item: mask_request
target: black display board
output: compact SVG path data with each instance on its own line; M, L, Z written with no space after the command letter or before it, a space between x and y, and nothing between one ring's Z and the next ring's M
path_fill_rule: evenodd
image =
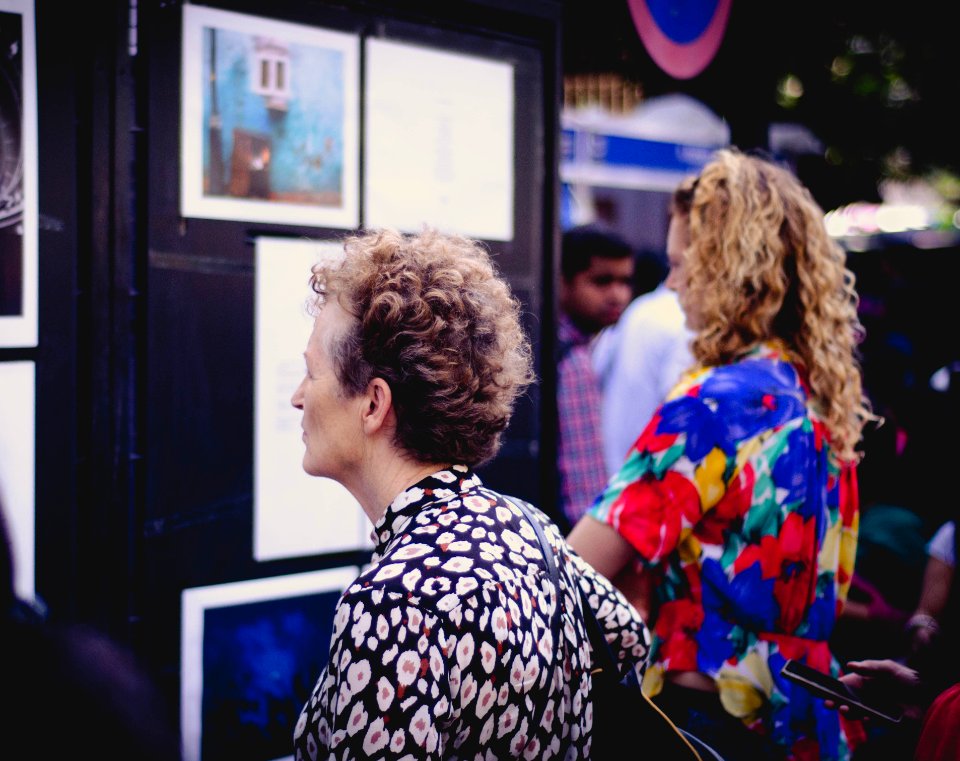
M61 357L77 357L68 410L42 403L40 441L50 441L54 415L64 419L74 466L58 488L46 487L37 509L44 517L37 534L41 594L56 607L103 624L136 647L174 701L178 695L180 659L180 602L183 589L366 562L369 553L349 552L258 562L253 559L254 349L254 240L260 235L322 239L344 236L349 230L181 217L180 211L181 3L158 1L109 5L95 11L99 30L86 54L77 40L62 40L62 50L78 52L82 64L72 67L53 56L49 41L66 36L45 24L47 80L73 96L59 108L48 97L46 111L50 132L72 138L60 150L77 149L65 177L77 174L76 185L47 190L48 207L56 197L76 204L79 221L67 240L59 280L78 283L74 314L42 329ZM286 2L220 2L212 7L359 35L361 40L386 39L509 62L514 68L514 235L512 241L485 241L523 304L526 326L534 345L539 383L521 400L499 456L480 471L490 486L534 501L550 511L555 500L553 397L552 335L556 234L559 2ZM38 461L38 481L55 480L56 465L52 456ZM43 369L49 389L57 366L52 354ZM68 125L72 107L78 116L74 133Z
M253 560L254 348L254 240L261 235L321 239L344 236L349 230L181 217L180 211L181 3L164 0L80 4L56 0L36 0L39 151L39 346L4 350L2 359L36 361L36 589L54 618L89 621L135 650L175 707L180 687L181 594L185 589L365 563L369 554L357 551L260 562ZM485 241L523 304L525 324L534 345L539 383L521 400L499 456L480 471L489 485L554 510L556 492L554 375L553 342L556 233L560 0L430 2L419 0L238 2L208 6L357 35L361 41L384 39L507 62L514 70L514 233L511 241Z

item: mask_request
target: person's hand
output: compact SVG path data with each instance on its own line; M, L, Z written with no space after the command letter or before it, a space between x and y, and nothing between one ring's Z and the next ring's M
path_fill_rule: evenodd
M892 702L903 710L905 719L919 720L924 712L923 686L917 671L890 659L876 660L850 661L846 667L848 672L839 678L850 689L868 700L872 697L888 702ZM845 715L854 718L869 720L868 716L863 715L856 707L833 700L826 700L825 705L829 708L838 710Z

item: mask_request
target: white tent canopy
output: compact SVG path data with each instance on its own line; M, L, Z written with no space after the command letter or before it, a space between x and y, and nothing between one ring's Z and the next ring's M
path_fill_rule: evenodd
M566 109L561 117L564 128L618 135L668 143L682 143L696 146L717 147L729 145L730 131L728 124L701 102L685 94L675 93L647 99L631 112L624 114L613 114L594 106L582 109Z
M564 111L561 118L564 143L564 153L560 168L561 180L571 186L594 186L671 192L685 176L699 171L716 149L729 145L730 127L703 103L684 94L671 94L645 100L632 113L612 114L595 107Z

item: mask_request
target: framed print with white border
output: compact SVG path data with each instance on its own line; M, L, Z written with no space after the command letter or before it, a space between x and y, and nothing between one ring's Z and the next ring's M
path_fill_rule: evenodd
M369 39L365 47L366 82L365 103L364 217L366 227L394 227L409 232L417 232L425 225L486 240L511 241L514 235L514 88L515 70L512 63L388 40Z
M32 347L38 344L38 314L37 107L34 5L33 0L0 0L0 347Z
M306 307L312 293L309 284L312 266L322 260L336 260L343 257L343 243L260 236L256 238L255 261L254 496L254 524L253 553L256 561L371 548L372 523L347 488L329 478L309 476L302 466L305 447L301 425L302 412L291 405L291 397L305 374L304 352L314 322Z
M353 229L358 226L359 106L359 39L357 35L187 4L183 9L181 90L181 215L188 217Z
M216 761L227 758L242 758L248 761L269 761L292 758L293 731L298 715L326 664L336 604L343 591L358 576L359 568L350 566L320 571L185 589L181 597L181 731L185 761Z
M0 505L2 505L12 551L15 588L19 596L27 600L35 598L35 471L36 431L35 427L36 371L34 361L9 361L0 363Z

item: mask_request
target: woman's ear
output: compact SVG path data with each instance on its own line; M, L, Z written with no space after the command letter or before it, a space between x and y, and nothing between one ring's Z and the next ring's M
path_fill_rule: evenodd
M368 435L374 434L384 428L393 412L392 407L392 392L388 383L383 378L375 377L369 383L363 399L363 406L361 410L361 421L364 433Z

